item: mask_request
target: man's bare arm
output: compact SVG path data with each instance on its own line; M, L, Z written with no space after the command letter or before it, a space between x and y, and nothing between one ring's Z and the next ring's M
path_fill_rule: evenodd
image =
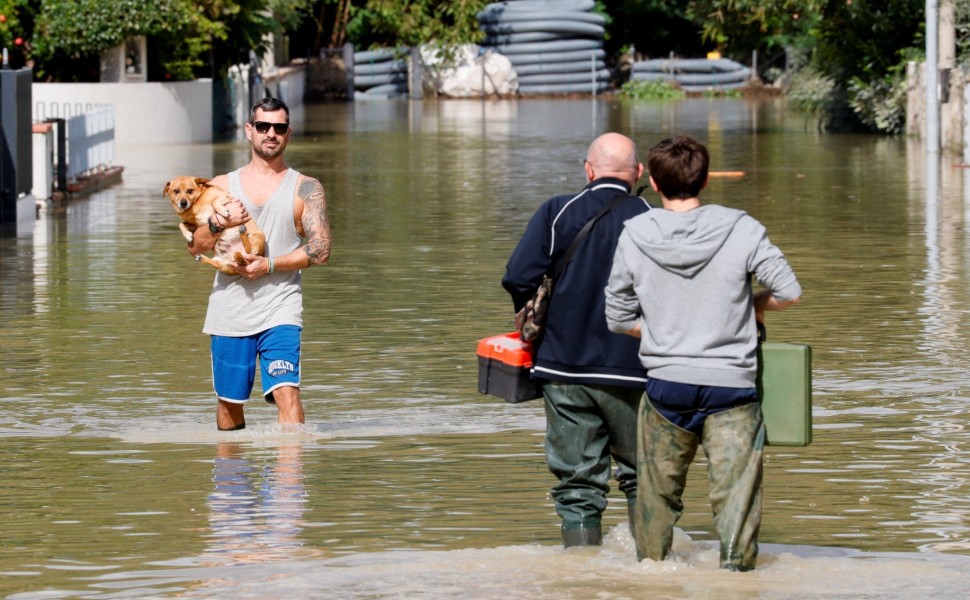
M249 220L249 215L239 198L232 198L226 206L230 213L229 217L214 213L211 218L213 225L224 228L238 226ZM218 240L219 234L210 232L209 227L204 226L193 229L193 241L188 243L188 251L194 257L203 254L208 254L215 246Z
M236 266L236 272L249 279L254 279L272 272L298 270L312 266L324 264L329 260L331 243L330 227L327 215L325 194L322 186L315 178L303 177L297 188L294 215L294 219L299 215L300 220L298 226L299 232L307 242L304 246L286 254L273 257L264 257L248 254L242 254L248 264Z
M329 261L331 246L331 234L327 211L325 191L322 185L318 180L307 177L299 185L297 193L303 203L302 222L306 244L303 249L307 257L307 266L322 265Z

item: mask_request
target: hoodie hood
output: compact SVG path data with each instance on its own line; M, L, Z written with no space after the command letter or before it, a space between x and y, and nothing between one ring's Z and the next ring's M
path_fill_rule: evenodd
M636 218L637 225L626 229L636 246L648 257L662 268L686 278L691 278L706 266L717 253L731 234L737 222L747 214L742 211L715 205L703 205L686 212L677 212L660 209L652 210Z

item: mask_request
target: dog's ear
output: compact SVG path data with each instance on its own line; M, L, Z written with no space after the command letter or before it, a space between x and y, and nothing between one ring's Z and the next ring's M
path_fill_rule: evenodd
M165 185L162 193L163 197L167 197L169 193L171 186L172 181L168 181Z
M205 187L210 183L211 179L200 177L196 177L194 180L196 184L197 185L201 187Z

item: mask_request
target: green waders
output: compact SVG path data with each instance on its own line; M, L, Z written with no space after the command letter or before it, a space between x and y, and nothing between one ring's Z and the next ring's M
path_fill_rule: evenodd
M639 492L635 518L634 535L639 559L664 560L672 547L673 529L683 512L682 498L689 466L695 456L699 442L703 444L708 460L709 495L714 517L714 528L720 540L720 567L733 570L750 570L755 567L758 551L757 537L761 519L761 494L765 433L760 406L757 402L716 413L705 419L702 439L672 424L652 408L645 394L639 412L638 480Z
M596 386L548 382L543 385L547 423L545 451L549 469L560 481L550 492L561 520L564 547L602 544L601 517L606 507L612 458L617 464L616 476L619 490L626 495L628 511L635 507L637 490L636 471L636 415L643 389L612 386Z

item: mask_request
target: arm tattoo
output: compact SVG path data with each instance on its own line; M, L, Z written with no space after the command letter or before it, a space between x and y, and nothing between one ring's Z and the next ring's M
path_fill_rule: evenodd
M308 266L324 264L329 260L331 244L330 224L328 220L325 194L324 189L320 182L312 178L306 178L299 185L297 193L302 200L304 205L302 219L306 243L304 250L308 258Z

